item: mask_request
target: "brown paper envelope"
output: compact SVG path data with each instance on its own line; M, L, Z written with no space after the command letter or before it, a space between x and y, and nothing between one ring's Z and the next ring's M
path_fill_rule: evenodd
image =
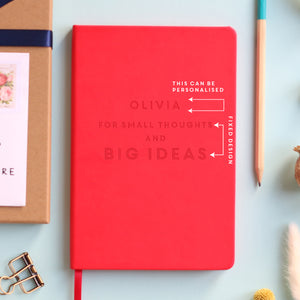
M0 47L0 52L21 52L30 53L30 65L29 108L28 140L27 175L27 186L26 207L0 207L0 222L5 223L49 223L50 219L50 177L51 155L51 69L52 49L45 47ZM15 0L0 8L0 29L37 29L52 30L52 0Z

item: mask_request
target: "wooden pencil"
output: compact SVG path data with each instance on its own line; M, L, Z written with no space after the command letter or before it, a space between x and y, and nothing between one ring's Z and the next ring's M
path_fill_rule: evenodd
M264 137L265 115L265 62L266 54L265 56L266 48L266 0L258 0L258 7L257 28L256 63L256 121L255 144L255 167L256 175L259 186L261 186L264 168Z

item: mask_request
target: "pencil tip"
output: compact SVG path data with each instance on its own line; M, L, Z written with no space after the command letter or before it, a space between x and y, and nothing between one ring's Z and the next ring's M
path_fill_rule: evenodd
M259 187L261 187L261 182L258 182Z

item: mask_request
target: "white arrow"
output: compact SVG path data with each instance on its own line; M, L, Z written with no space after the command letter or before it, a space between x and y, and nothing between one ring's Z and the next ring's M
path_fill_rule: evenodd
M203 99L197 99L192 97L187 99L193 103L195 101L222 101L222 109L218 109L215 107L214 106L209 109L210 108L204 109L192 109L192 108L188 110L190 113L197 112L205 112L220 111L224 111L225 109L225 99L207 99L201 98Z
M215 154L217 153L214 152L209 155L214 158L217 156L224 156L224 126L223 124L219 124L219 123L220 122L214 124L214 126L218 128L220 128L221 126L222 130L222 153Z
M219 99L221 98L215 99L211 99L201 98L201 99L190 97L192 98L187 99L192 102L195 101L200 101L204 100L209 101L213 101L218 100L222 101L225 99Z
M191 113L196 112L206 112L211 110L196 110L191 108L192 109L187 110Z

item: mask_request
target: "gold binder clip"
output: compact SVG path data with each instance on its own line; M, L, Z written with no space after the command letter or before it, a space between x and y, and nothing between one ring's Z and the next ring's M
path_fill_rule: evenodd
M33 263L31 258L27 252L26 252L10 261L8 265L13 274L10 276L4 276L0 277L0 295L8 295L13 293L16 286L19 285L22 291L27 294L31 293L36 290L43 286L44 286L44 282L38 273ZM13 280L13 279L17 280L9 286L6 291L1 287L2 280ZM20 259L25 266L17 271L16 270L13 264ZM34 285L30 290L26 290L23 283L30 280L31 280ZM24 278L25 274L29 275Z

